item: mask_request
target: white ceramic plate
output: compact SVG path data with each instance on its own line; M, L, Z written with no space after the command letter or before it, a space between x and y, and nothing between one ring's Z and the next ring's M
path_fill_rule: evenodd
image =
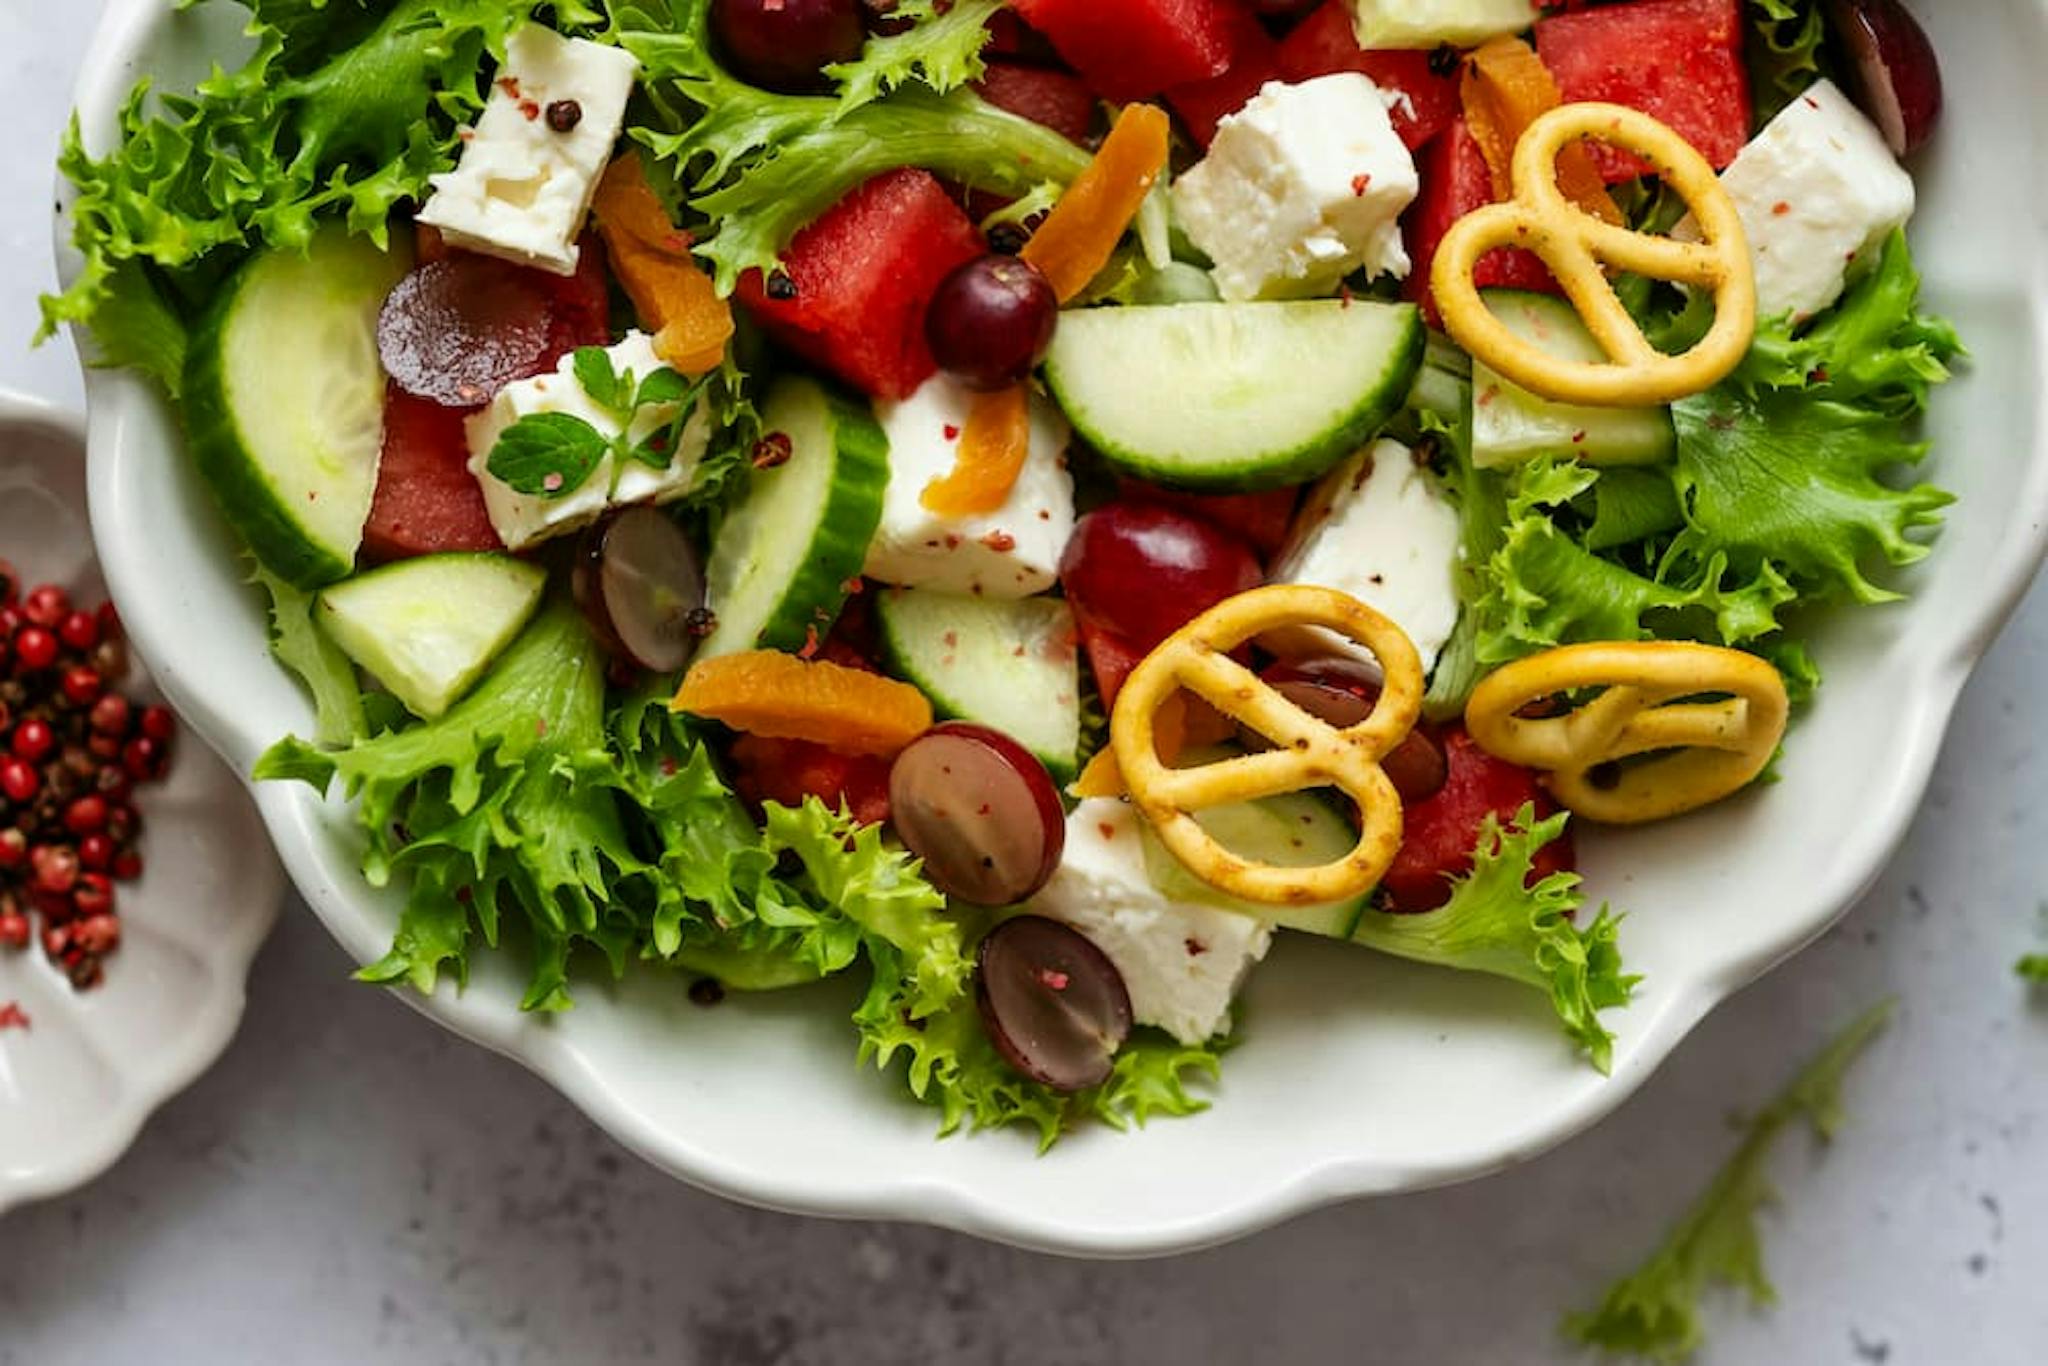
M802 1212L922 1220L1030 1246L1094 1255L1143 1255L1216 1243L1337 1199L1453 1181L1525 1159L1599 1119L1632 1093L1708 1009L1824 930L1872 879L1912 818L1961 684L2041 561L2048 494L2041 346L2048 303L2048 228L2026 198L2043 182L2048 113L2036 81L2048 64L2048 11L2036 0L1924 7L1950 74L1951 111L1938 144L1918 167L1924 202L1914 235L1934 305L1962 326L1976 360L1934 412L1935 477L1962 495L1938 554L1910 576L1911 601L1829 622L1818 644L1830 681L1823 704L1798 729L1782 783L1684 822L1584 843L1592 890L1633 912L1623 934L1630 966L1648 975L1638 1003L1611 1018L1621 1034L1613 1077L1601 1079L1568 1053L1535 994L1485 979L1420 969L1325 943L1286 942L1253 980L1245 1036L1212 1112L1133 1135L1084 1132L1042 1159L1014 1133L933 1142L933 1115L852 1064L848 990L837 986L699 1011L660 972L638 971L620 988L585 979L572 1014L549 1020L517 1012L517 966L485 957L468 991L414 1003L445 1025L536 1070L622 1141L681 1178L744 1200ZM230 542L185 463L170 412L136 379L104 373L92 377L92 479L97 529L116 595L170 695L239 771L280 734L309 725L306 701L266 656L260 609L239 581ZM369 961L386 948L398 901L367 889L356 872L357 837L346 813L294 786L258 792L263 815L297 885L351 954ZM87 139L104 145L119 101L143 71L178 81L229 44L233 12L217 5L172 17L168 0L114 0L88 66L79 99Z
M18 1002L31 1027L0 1031L0 1214L16 1203L62 1192L98 1175L126 1150L150 1112L197 1077L223 1051L241 1017L249 963L275 920L284 882L251 803L237 778L204 746L187 743L165 785L143 794L145 876L119 890L124 942L107 961L105 984L91 992L75 992L39 949L0 953L0 1005ZM89 537L83 422L38 402L0 393L0 550L32 581L53 581L94 602L106 596ZM148 693L147 678L136 677L128 690Z

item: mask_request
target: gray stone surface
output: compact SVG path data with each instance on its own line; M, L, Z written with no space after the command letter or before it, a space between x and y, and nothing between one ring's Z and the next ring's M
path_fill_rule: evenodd
M2040 699L2048 671L2048 591L2037 591L1968 692L1929 803L1890 873L1838 931L1717 1013L1642 1092L1602 1128L1519 1170L1460 1188L1330 1210L1234 1246L1171 1262L1109 1266L1062 1262L917 1228L823 1223L739 1209L657 1176L517 1067L460 1044L394 1001L346 982L346 963L304 906L292 905L256 969L246 1027L219 1066L153 1120L130 1157L92 1188L0 1221L0 1363L432 1363L669 1361L729 1365L899 1361L1528 1363L1576 1358L1557 1344L1555 1320L1645 1250L1728 1148L1725 1116L1771 1092L1797 1058L1865 1003L1894 992L1903 1010L1852 1085L1852 1122L1829 1152L1796 1135L1772 1165L1784 1198L1761 1222L1783 1303L1761 1314L1716 1296L1707 1362L2019 1366L2048 1354L2048 1004L2027 997L2010 964L2047 940L2048 782ZM0 86L15 93L0 169L0 382L77 402L69 352L22 350L46 267L47 170L69 80L97 6L0 3Z

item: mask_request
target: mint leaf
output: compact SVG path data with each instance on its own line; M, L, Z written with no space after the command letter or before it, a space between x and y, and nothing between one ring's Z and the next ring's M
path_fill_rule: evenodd
M568 413L542 413L525 416L505 430L492 450L486 465L490 474L519 493L551 499L562 498L581 486L610 451L610 442L589 423Z
M673 369L663 367L652 372L641 384L633 402L635 408L659 405L679 404L688 401L701 386L701 381L694 382Z
M1764 1267L1755 1213L1774 1197L1764 1167L1776 1140L1784 1129L1803 1117L1823 1142L1833 1138L1842 1118L1841 1092L1846 1074L1887 1023L1896 1002L1886 1000L1857 1018L1795 1076L1785 1090L1750 1122L1745 1139L1660 1246L1638 1268L1614 1284L1595 1309L1566 1316L1564 1333L1588 1346L1675 1363L1693 1354L1705 1337L1698 1304L1704 1291L1715 1282L1746 1289L1757 1304L1768 1304L1776 1295Z
M610 357L605 349L593 346L577 348L572 357L573 373L579 385L594 404L615 416L625 418L633 402L629 376L622 377L613 368Z

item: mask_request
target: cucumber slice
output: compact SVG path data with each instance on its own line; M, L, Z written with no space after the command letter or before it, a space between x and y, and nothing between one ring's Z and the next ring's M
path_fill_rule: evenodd
M763 431L788 436L792 456L779 466L756 472L749 490L721 527L707 566L707 601L718 623L700 647L699 658L757 649L797 650L812 632L823 634L844 604L848 583L859 576L882 513L889 472L887 436L866 411L809 379L787 378L775 384L762 408Z
M1060 783L1078 772L1079 712L1077 631L1067 603L1047 598L1008 600L959 596L917 589L883 591L876 606L884 644L894 670L927 694L942 717L976 722L1004 732L1037 756Z
M348 656L375 676L416 715L429 720L439 716L472 687L498 655L520 633L540 602L547 581L545 568L506 555L485 553L448 553L401 561L328 587L316 597L315 619Z
M1249 859L1284 866L1313 866L1338 861L1351 852L1358 838L1348 822L1322 799L1305 793L1290 793L1253 802L1209 809L1198 814L1197 821L1226 848ZM1173 900L1230 909L1284 928L1335 939L1350 939L1370 900L1368 895L1303 907L1279 907L1237 899L1202 882L1161 844L1149 824L1140 821L1147 871L1158 890Z
M1322 300L1190 304L1077 310L1063 314L1045 364L1048 383L1077 430L1113 465L1129 474L1170 487L1211 492L1258 491L1315 479L1360 446L1400 408L1413 386L1424 352L1425 330L1414 306L1358 301Z
M193 333L185 384L185 416L194 458L223 512L265 567L298 587L315 588L351 573L376 485L382 449L385 382L375 335L383 299L410 268L409 251L384 251L336 226L317 232L307 250L275 249L258 253L229 280Z
M1473 460L1480 468L1501 468L1546 455L1568 455L1593 465L1657 463L1671 458L1676 448L1675 428L1669 407L1621 408L1590 407L1549 402L1511 383L1482 362L1473 361ZM1510 331L1555 356L1571 361L1600 362L1606 355L1567 301L1547 294L1495 289L1482 291L1482 299Z

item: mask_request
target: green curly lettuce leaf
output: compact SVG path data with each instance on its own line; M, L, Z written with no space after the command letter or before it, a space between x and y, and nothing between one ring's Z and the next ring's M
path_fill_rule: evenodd
M1750 38L1744 45L1752 85L1752 129L1759 129L1823 74L1828 32L1824 12L1818 0L1747 0Z
M1800 1071L1785 1090L1749 1122L1742 1143L1659 1247L1635 1270L1613 1285L1596 1308L1567 1316L1563 1328L1569 1336L1589 1346L1664 1362L1680 1362L1697 1350L1704 1338L1699 1303L1708 1286L1718 1283L1746 1290L1757 1304L1771 1304L1776 1295L1765 1269L1755 1215L1774 1196L1764 1167L1782 1131L1804 1118L1821 1141L1831 1140L1843 1119L1842 1094L1846 1074L1886 1025L1895 1003L1887 1000L1861 1015Z
M271 573L250 557L248 562L254 582L264 589L270 601L269 639L273 655L303 682L316 706L315 737L322 745L343 745L369 732L361 693L353 663L324 631L320 630L313 617L314 596Z
M1618 941L1620 919L1603 908L1590 924L1578 927L1570 917L1584 905L1578 873L1554 872L1532 883L1537 853L1562 836L1570 816L1562 812L1538 822L1533 806L1525 804L1506 828L1491 814L1482 825L1470 874L1458 880L1450 900L1432 913L1405 915L1368 910L1352 938L1375 950L1423 963L1490 974L1536 988L1547 995L1566 1034L1603 1074L1611 1071L1613 1036L1599 1020L1599 1011L1626 1005L1641 977L1624 973Z
M411 886L390 954L360 974L372 982L406 981L430 993L444 968L465 982L471 935L497 946L501 906L523 910L535 959L524 1007L555 1011L566 1007L569 953L580 943L596 946L618 974L645 931L643 895L632 895L654 872L633 847L616 798L616 778L605 730L605 664L571 604L556 600L507 649L476 689L439 719L323 752L294 737L282 741L258 762L255 777L303 779L324 790L337 775L365 830L364 876L377 887L404 873Z
M891 19L911 25L900 33L869 38L859 59L826 68L826 73L840 85L839 105L842 113L867 104L902 86L919 82L940 95L979 79L986 69L982 53L988 41L988 24L1002 8L997 0L900 0L889 12Z
M525 17L529 6L497 0L240 0L249 9L253 56L234 73L217 69L189 95L155 92L147 80L139 83L120 113L118 142L101 156L87 152L75 120L60 151L60 170L74 186L73 239L84 261L79 276L66 293L43 300L43 337L65 323L86 324L100 340L104 360L136 364L168 383L183 331L170 327L185 301L165 289L164 273L186 272L213 255L256 245L298 247L310 240L317 219L336 216L382 244L393 207L420 194L430 175L453 166L459 124L482 108L484 58ZM205 281L188 282L192 298L204 297Z
M1594 552L1558 513L1605 481L1600 472L1575 462L1542 460L1513 471L1506 480L1504 532L1483 573L1484 587L1471 609L1477 634L1476 653L1481 664L1498 664L1558 645L1591 640L1634 640L1663 637L1709 638L1733 645L1754 640L1778 629L1778 613L1798 596L1774 566L1762 565L1745 580L1729 575L1727 555L1717 553L1684 579L1661 579Z
M1926 483L1903 485L1895 477L1925 454L1910 427L1962 349L1952 327L1919 311L1919 280L1902 234L1893 234L1877 263L1850 286L1840 304L1799 332L1782 319L1760 325L1751 353L1726 382L1674 406L1679 448L1671 465L1598 471L1567 461L1535 461L1494 482L1483 472L1453 470L1452 486L1473 516L1500 520L1467 532L1467 564L1480 566L1466 598L1478 663L1497 664L1559 644L1586 640L1689 639L1747 648L1797 666L1801 691L1811 692L1813 665L1782 633L1787 614L1800 605L1833 601L1882 602L1898 596L1872 576L1919 560L1950 496ZM1660 338L1683 347L1704 323L1706 314L1686 307L1657 323Z
M958 6L902 35L903 48L872 41L862 60L839 70L844 95L784 95L749 86L724 70L711 54L707 33L709 0L668 0L664 3L622 4L613 18L616 38L642 61L644 86L655 118L633 134L661 160L675 164L690 210L715 226L698 251L714 268L720 292L729 292L748 269L771 270L792 237L852 189L883 172L912 165L968 187L1020 197L1071 181L1087 165L1088 153L1043 126L996 109L963 88L947 88L979 59L962 55L977 24L954 20L963 9L970 21L981 6Z
M1921 460L1927 447L1911 439L1906 423L1922 409L1962 348L1951 326L1918 312L1919 282L1903 233L1892 234L1877 265L1852 285L1838 307L1799 334L1782 321L1761 326L1750 356L1728 382L1673 407L1679 436L1675 484L1685 522L1666 555L1669 563L1696 564L1720 558L1738 579L1781 578L1805 597L1883 603L1900 595L1875 583L1866 572L1871 565L1906 566L1929 553L1922 531L1939 525L1952 496L1926 483L1897 488L1880 477Z

